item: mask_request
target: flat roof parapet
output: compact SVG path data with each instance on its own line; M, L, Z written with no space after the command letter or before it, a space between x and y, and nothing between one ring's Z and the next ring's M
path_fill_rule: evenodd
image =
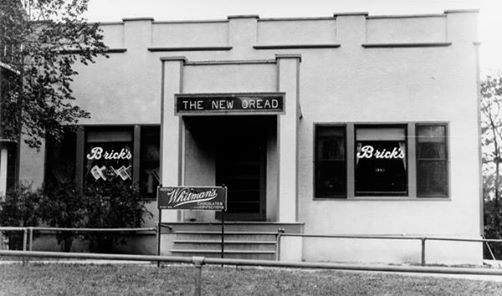
M479 13L480 10L478 9L454 9L450 10L445 10L444 12L445 14L458 13Z

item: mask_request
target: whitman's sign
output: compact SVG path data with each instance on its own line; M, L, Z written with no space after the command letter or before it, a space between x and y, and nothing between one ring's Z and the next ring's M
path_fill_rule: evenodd
M176 95L176 107L175 105L176 114L196 114L219 113L254 113L258 112L277 113L282 113L284 110L284 93L255 93L251 94L180 94Z
M226 187L196 187L185 186L181 187L159 187L157 194L158 209L179 209L202 210L217 210L219 211L226 210L226 203L227 191Z

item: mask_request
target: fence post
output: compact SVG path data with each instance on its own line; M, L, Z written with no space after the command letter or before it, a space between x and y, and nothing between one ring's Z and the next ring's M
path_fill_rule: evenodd
M280 259L280 247L281 235L286 231L282 228L279 228L276 237L276 261L279 261Z
M33 227L29 227L29 239L28 241L29 251L32 251L33 249L33 231L34 231Z
M23 228L23 251L27 251L27 244L28 234L28 230L27 228ZM25 265L27 262L26 256L23 256L22 264Z
M421 265L424 266L426 265L425 254L425 245L426 237L422 237L421 240Z
M196 269L195 282L194 296L199 296L201 295L202 275L202 266L204 263L205 257L201 257L196 256L192 257L192 259L193 264L194 263Z

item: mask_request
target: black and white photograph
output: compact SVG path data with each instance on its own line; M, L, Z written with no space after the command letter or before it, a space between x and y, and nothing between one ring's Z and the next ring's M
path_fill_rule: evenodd
M0 0L0 295L502 295L502 2L491 0L232 0Z

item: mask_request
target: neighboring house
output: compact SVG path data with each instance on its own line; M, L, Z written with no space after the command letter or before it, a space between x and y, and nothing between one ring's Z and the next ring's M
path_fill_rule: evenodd
M92 119L84 120L76 135L69 135L61 145L50 144L39 153L21 146L20 177L41 185L46 175L74 178L79 186L89 183L125 180L138 183L152 211L156 213L155 188L159 185L227 185L229 189L227 218L229 230L243 235L250 246L254 235L283 228L287 231L313 234L410 235L480 237L482 233L478 91L477 11L458 10L432 15L370 16L366 13L348 13L316 18L260 18L256 16L231 16L224 20L192 21L155 21L149 18L125 19L121 22L101 24L109 50L110 59L100 58L96 64L80 68L73 86L79 105L92 113ZM281 244L281 260L416 262L420 260L420 242L313 238L287 238ZM218 230L219 213L163 210L162 222L171 225L173 230L162 235L161 253L166 254L215 254L214 241L203 243L185 231L195 231L202 237ZM427 261L433 263L480 263L482 259L481 243L427 242ZM260 247L239 252L229 246L228 256L270 258L276 250L260 251ZM157 224L156 216L148 225Z

